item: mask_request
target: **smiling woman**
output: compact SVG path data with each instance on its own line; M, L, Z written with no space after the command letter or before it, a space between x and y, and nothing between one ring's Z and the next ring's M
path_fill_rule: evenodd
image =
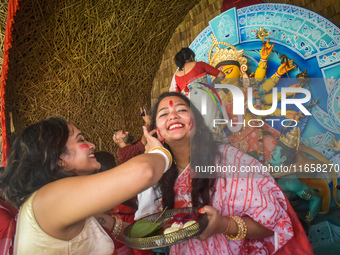
M91 174L94 170L99 170L101 166L99 162L98 163L94 155L95 145L85 140L84 136L76 127L71 124L68 124L68 128L70 131L70 135L68 140L66 144L66 151L60 155L58 164L62 166L66 171L72 172L76 175L80 176L81 175L87 175Z
M201 213L207 213L209 224L205 231L200 235L199 240L191 239L171 246L171 255L194 254L252 254L313 254L311 246L305 233L292 208L273 178L268 174L262 172L262 166L257 160L229 145L215 142L209 128L205 125L203 117L186 96L175 92L166 92L161 95L155 105L153 113L153 127L157 129L157 135L164 140L164 146L171 151L174 162L169 170L164 174L155 188L161 191L159 199L161 201L159 211L164 208L199 207ZM234 171L201 173L194 170L206 165L212 169L232 169ZM244 168L251 169L242 174Z
M157 182L171 161L170 152L168 157L161 143L144 129L144 134L148 142L145 148L146 153L136 157L119 166L107 171L91 175L95 170L99 170L101 166L94 156L94 144L86 140L81 132L69 122L61 118L52 117L33 124L25 129L14 142L9 157L8 163L0 180L0 184L6 199L18 208L20 207L16 233L14 254L46 255L51 254L114 254L114 245L111 237L122 238L122 231L128 225L107 215L97 216L129 199ZM98 219L104 219L99 223Z
M196 132L191 128L195 126L191 121L190 108L181 98L173 96L166 98L162 101L160 103L158 107L159 109L157 113L156 122L157 130L159 136L168 141L177 141L182 139L186 136L190 137L190 132Z

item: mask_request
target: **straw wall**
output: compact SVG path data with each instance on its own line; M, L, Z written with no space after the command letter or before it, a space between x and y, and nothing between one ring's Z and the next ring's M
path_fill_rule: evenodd
M196 38L199 33L209 25L209 21L220 14L223 0L201 0L185 17L183 21L176 29L170 40L170 41L165 50L163 55L162 62L159 68L153 81L153 85L151 99L152 105L156 101L158 96L163 92L168 91L170 86L173 75L177 68L175 64L173 59L176 53L183 47L188 47L192 41Z
M112 131L117 128L129 130L137 137L141 135L142 119L139 115L139 107L144 105L150 108L150 93L153 79L158 68L165 48L173 32L186 14L199 1L189 0L120 1L98 0L93 1L75 0L22 0L20 8L16 16L13 34L13 45L10 51L10 60L6 96L7 116L12 113L15 132L10 135L11 140L28 125L51 115L60 115L68 119L84 132L87 138L95 143L98 149L107 150L115 153L116 149L112 140Z
M0 3L0 65L2 65L3 59L4 43L3 45L4 39L6 24L7 13L8 1L1 0Z
M15 131L10 136L10 141L27 125L53 114L61 115L75 123L98 148L116 153L117 148L112 141L112 129L121 128L131 131L138 138L141 134L142 119L139 115L139 107L144 105L150 107L152 97L153 103L161 92L167 91L176 68L173 62L173 56L181 47L188 46L197 35L208 25L208 21L219 15L223 0L125 0L21 0L21 9L17 14L13 34L14 40L10 55L10 69L6 94L7 104L7 117L12 112ZM340 2L335 0L263 0L263 2L286 3L300 6L319 13L340 27ZM2 64L3 39L7 13L7 0L0 0L0 60Z

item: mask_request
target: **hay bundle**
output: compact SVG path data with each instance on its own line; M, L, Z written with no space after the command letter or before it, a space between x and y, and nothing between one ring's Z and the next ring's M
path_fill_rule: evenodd
M4 41L5 32L7 16L8 1L4 0L1 0L0 3L0 62L2 66L3 59Z
M162 58L163 52L173 32L188 12L199 0L155 0L151 1L101 0L31 0L21 2L21 7L16 16L13 33L13 45L10 51L10 58L8 78L6 89L6 106L7 116L12 112L15 131L10 140L25 127L38 120L53 115L60 115L68 119L86 134L87 138L102 149L116 153L112 140L112 129L122 128L134 133L136 138L141 135L142 120L139 116L139 107L144 105L150 107L150 93L153 80Z

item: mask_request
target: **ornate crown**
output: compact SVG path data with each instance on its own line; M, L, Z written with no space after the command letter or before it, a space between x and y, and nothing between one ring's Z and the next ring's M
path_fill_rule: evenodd
M218 42L215 36L211 34L213 44L212 45L209 51L208 55L209 59L209 63L213 66L216 67L218 63L228 60L233 60L239 62L240 65L245 64L247 63L247 59L243 56L243 48L242 50L238 50L232 45L228 43L224 42ZM227 45L230 49L226 48L222 50L218 45ZM216 48L215 50L212 54L212 51L215 46Z
M290 148L298 150L297 149L299 148L300 136L300 130L298 127L294 127L293 129L289 131L286 135L282 134L280 136L280 141L284 144Z

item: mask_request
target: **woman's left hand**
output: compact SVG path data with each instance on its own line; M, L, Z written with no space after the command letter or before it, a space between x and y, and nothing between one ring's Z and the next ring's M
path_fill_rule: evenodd
M214 208L210 206L203 206L199 211L199 213L206 213L208 218L208 225L206 229L202 232L198 239L202 241L214 235L219 233L223 233L227 227L227 222L228 224L226 217L220 215L218 211Z
M146 127L147 126L143 126L143 130L144 136L146 139L145 149L145 153L148 153L152 148L157 147L164 147L163 144L156 138L152 135L156 133L156 130L153 130L150 132L149 133Z

